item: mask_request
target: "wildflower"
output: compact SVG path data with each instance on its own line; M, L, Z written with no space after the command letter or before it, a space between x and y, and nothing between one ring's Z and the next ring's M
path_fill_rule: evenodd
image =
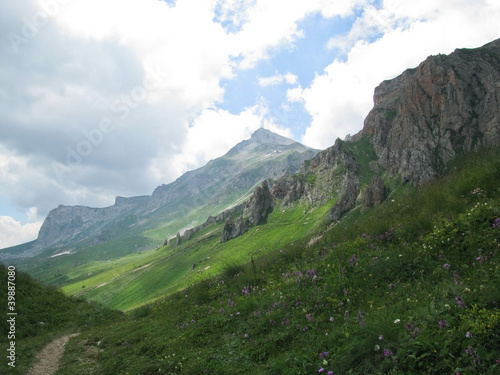
M465 302L460 299L459 297L455 297L455 299L457 303L459 308L465 308L466 306Z
M472 338L472 334L469 332L466 333L466 338Z
M334 317L330 317L329 321L332 322L334 322Z
M325 369L324 368L320 368L318 371L318 373L321 373L325 371Z
M451 264L445 263L444 266L446 269L449 269L450 265Z
M380 350L380 346L379 345L375 345L374 350L376 351Z
M493 222L493 227L492 225L493 229L495 229L500 228L500 218L496 218L494 224Z
M344 290L344 295L347 295L348 293L348 292L345 288Z
M408 331L411 331L414 327L414 325L410 323L406 323L406 324L405 326Z
M312 314L306 314L306 319L310 321L314 321L314 318L310 315Z
M400 323L400 319L396 319L394 322L394 324L396 324Z
M319 356L322 360L323 359L327 358L325 357L330 353L325 351L320 353L319 352Z
M360 327L364 327L366 324L364 317L364 312L361 310L359 310L358 315L356 318L360 326Z
M383 335L380 335L379 338L379 340L383 340Z
M384 356L388 357L392 354L390 350L388 349L384 349L383 354L384 352Z
M440 319L439 324L440 329L442 329L446 326L447 327L449 327L449 325L446 320L441 320Z
M316 270L315 269L311 269L306 272L306 273L308 276L310 280L314 280L317 276Z

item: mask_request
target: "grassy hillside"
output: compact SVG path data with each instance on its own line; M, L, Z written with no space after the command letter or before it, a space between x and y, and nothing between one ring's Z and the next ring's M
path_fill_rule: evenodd
M183 290L132 311L125 319L110 324L106 329L92 328L82 333L82 340L72 341L63 359L65 366L57 374L101 374L199 374L330 374L496 374L500 372L500 288L499 248L500 241L500 154L497 149L466 157L450 166L448 176L418 190L403 186L395 190L383 204L362 214L356 209L321 236L290 240L289 232L279 242L273 239L280 231L271 229L261 237L267 226L258 227L233 242L235 247L211 273L194 273L200 281ZM184 250L186 268L210 253L209 245L198 255L186 243ZM281 228L292 232L288 224L297 225L302 209L290 213L296 217ZM238 250L253 257L241 266L245 258L238 257ZM210 233L202 233L195 241L209 241ZM280 212L275 210L268 223L277 222ZM250 238L257 238L260 245L250 249L254 241ZM273 246L266 249L266 237ZM296 225L297 238L302 234ZM201 262L199 268L210 264Z
M3 284L0 290L0 299L3 305L4 316L2 320L2 330L1 335L5 353L9 346L11 341L15 342L15 349L16 355L15 368L8 365L10 361L3 354L0 363L0 374L25 374L32 363L35 355L46 343L59 336L76 332L96 326L101 326L112 321L118 322L124 315L109 309L104 309L94 303L89 303L82 299L69 298L60 291L52 287L45 286L24 273L16 270L9 271L6 266L0 263L0 278ZM8 290L7 285L8 275L14 284L11 293L14 299L9 300L15 304L8 305ZM6 320L15 317L14 331L10 330L11 326ZM18 315L7 315L7 312L13 312ZM8 333L14 333L14 336L8 337ZM13 310L8 310L8 307L13 307Z

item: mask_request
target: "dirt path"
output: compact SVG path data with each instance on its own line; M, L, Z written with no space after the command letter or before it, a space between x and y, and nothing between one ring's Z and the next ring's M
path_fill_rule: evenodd
M34 365L31 368L26 375L51 375L55 373L58 369L59 361L63 354L64 348L67 343L71 338L79 335L79 333L75 333L57 338L48 344L37 354Z

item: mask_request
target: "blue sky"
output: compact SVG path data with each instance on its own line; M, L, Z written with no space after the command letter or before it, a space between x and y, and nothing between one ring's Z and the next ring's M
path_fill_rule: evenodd
M425 0L418 1L322 0L105 0L58 0L13 2L0 0L0 114L0 248L35 239L45 216L59 204L101 207L112 205L115 197L150 194L156 186L173 181L183 173L222 155L261 126L320 150L329 147L339 138L358 132L371 107L374 88L383 80L395 77L407 68L415 67L429 55L452 52L456 48L477 47L499 37L500 3L492 0Z

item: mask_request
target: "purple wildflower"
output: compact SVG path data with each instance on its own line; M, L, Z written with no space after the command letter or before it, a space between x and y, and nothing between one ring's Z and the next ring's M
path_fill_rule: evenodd
M455 299L457 303L459 308L465 308L466 306L465 302L458 297L455 297Z
M384 349L383 354L384 352L384 356L388 357L392 354L390 350L388 349Z
M311 269L306 272L306 273L308 276L310 280L314 280L315 277L317 277L317 274L315 269Z
M493 229L495 229L500 228L500 218L496 218L494 224L493 222L493 227L492 225Z
M321 352L319 355L321 359L325 359L329 353L330 352L323 351L325 352Z
M472 338L472 334L469 332L466 333L466 338Z
M441 320L440 319L439 324L440 329L442 329L446 326L447 327L449 327L449 325L446 320Z
M361 310L359 310L358 315L356 318L360 326L361 327L365 327L366 323L364 317L364 312Z
M385 336L381 335L379 336L379 340L383 340L383 337Z
M445 263L444 266L446 269L449 269L450 265L451 264Z

